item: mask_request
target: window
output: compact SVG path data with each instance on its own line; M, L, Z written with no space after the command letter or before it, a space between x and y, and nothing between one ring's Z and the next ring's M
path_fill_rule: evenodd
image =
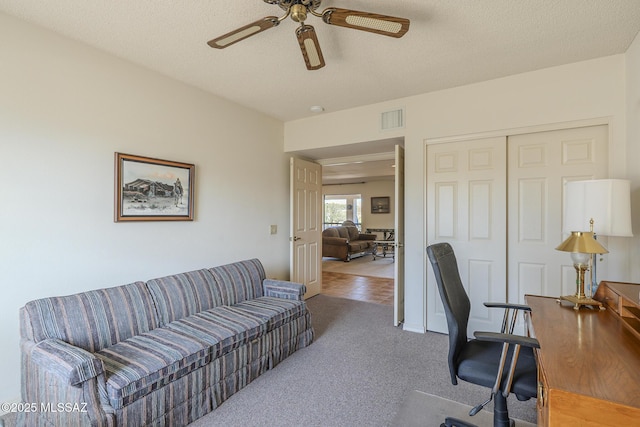
M348 220L352 221L360 228L362 216L361 215L361 195L324 195L324 228L340 225L345 221Z

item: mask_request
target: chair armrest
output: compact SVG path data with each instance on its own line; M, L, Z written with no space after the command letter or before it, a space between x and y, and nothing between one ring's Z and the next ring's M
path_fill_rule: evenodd
M47 339L35 345L32 350L31 355L33 362L40 366L42 370L52 373L64 380L68 385L80 387L82 383L105 372L102 360L85 350L57 339Z
M302 300L304 295L306 292L306 285L294 282L271 279L264 279L263 284L263 291L265 296L294 300Z
M490 332L474 331L474 336L477 340L504 343L524 346L534 348L540 348L539 342L535 338L512 334L507 334Z
M531 311L531 308L529 306L521 304L502 303L494 302L485 302L484 305L489 308L496 308L513 309L518 310Z
M347 238L335 237L323 237L323 244L340 245L344 246L348 244L348 240Z
M501 330L499 332L504 333L512 334L514 330L516 323L517 318L517 314L522 311L525 318L530 314L531 310L530 306L519 304L506 303L500 302L485 302L484 305L489 308L504 308L504 313Z
M376 240L377 236L374 234L368 234L362 233L364 234L359 234L358 239L361 240Z

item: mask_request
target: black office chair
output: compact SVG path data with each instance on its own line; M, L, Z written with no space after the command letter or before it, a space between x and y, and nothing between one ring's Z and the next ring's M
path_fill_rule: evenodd
M501 303L484 303L488 307L505 309L501 333L483 332L474 332L475 339L467 339L467 328L470 310L470 302L462 283L453 249L448 243L439 243L428 246L427 252L434 271L439 292L444 306L449 332L449 350L448 361L452 383L457 386L457 379L491 388L491 396L487 401L473 408L469 413L472 417L494 399L494 427L505 427L515 425L508 415L507 398L510 393L514 393L519 400L527 400L537 396L537 370L532 348L540 348L536 339L513 334L518 311L527 313L531 310L524 305ZM440 427L476 427L466 422L448 417ZM506 361L511 358L508 370Z

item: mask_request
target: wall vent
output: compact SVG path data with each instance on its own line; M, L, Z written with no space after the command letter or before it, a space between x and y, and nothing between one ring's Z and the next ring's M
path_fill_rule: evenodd
M403 109L394 110L381 113L381 130L388 130L400 128L404 128L404 113Z

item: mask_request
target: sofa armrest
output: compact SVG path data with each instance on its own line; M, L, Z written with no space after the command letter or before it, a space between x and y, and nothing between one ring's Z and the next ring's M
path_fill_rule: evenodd
M267 296L280 298L294 300L302 300L304 295L306 292L306 286L303 284L287 281L271 279L264 279L263 286L264 295Z
M102 361L89 352L85 350L57 339L47 339L35 345L32 350L31 355L32 361L41 367L42 370L52 373L62 379L69 385L79 387L82 383L105 372Z
M348 240L347 238L335 237L323 237L323 244L336 245L346 245L348 244Z
M374 234L370 234L362 233L361 235L360 233L358 239L361 240L376 240L377 236Z
M47 339L38 343L28 340L21 340L22 364L22 401L42 405L72 404L79 409L70 411L22 412L18 414L18 425L30 426L43 425L53 426L100 427L115 425L115 412L109 402L106 389L103 363L89 352L57 339Z

